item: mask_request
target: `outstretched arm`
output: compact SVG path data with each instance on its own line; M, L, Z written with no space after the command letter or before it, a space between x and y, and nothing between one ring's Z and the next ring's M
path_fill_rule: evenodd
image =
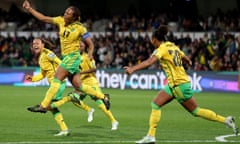
M46 16L32 8L29 2L27 1L29 0L25 0L23 3L23 5L22 5L25 10L26 10L39 20L43 22L50 23L52 23L52 17Z
M88 51L87 49L89 58L91 61L93 59L94 45L90 37L89 37L85 39L86 45L87 43Z
M148 67L158 61L158 58L156 56L152 55L151 57L141 63L131 67L127 66L124 67L126 73L131 74L134 72L145 68Z
M192 65L192 61L186 56L184 56L183 55L182 60L188 64L190 67Z
M33 75L35 76L29 75L28 74L24 76L24 79L29 81L34 82L42 80L45 76L44 77L43 73L39 73L38 75Z

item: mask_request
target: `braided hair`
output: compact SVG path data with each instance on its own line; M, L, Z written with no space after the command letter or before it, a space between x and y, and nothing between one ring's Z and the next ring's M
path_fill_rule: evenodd
M152 37L153 37L160 41L166 41L167 39L166 34L167 36L168 31L168 27L165 25L161 25L155 32L154 30Z
M46 39L41 38L43 39L40 40L44 43L45 48L52 50L52 49L56 48L56 45L54 44L50 41Z
M73 12L73 20L76 21L80 21L80 11L77 7L73 6L68 7L71 8Z

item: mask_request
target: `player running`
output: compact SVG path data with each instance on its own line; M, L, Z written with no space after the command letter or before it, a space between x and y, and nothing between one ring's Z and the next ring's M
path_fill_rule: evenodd
M161 26L153 33L151 41L154 47L156 48L151 57L141 63L131 67L128 66L124 67L126 72L129 74L131 74L136 71L143 69L159 61L167 77L168 83L163 90L160 91L151 104L152 110L149 121L149 129L147 135L142 139L135 142L138 144L142 144L155 143L155 135L157 127L161 117L161 108L166 104L175 99L188 111L194 116L200 117L209 120L218 122L224 124L233 129L233 131L237 136L238 132L238 128L235 125L234 119L232 116L224 117L215 113L214 111L208 109L200 108L195 100L193 96L193 91L191 87L190 81L185 71L183 65L183 61L191 65L191 60L186 56L184 54L175 44L166 40L166 35L168 32L168 28L165 26Z
M87 53L86 52L86 44L83 42L81 42L80 49L81 59L82 57L82 63L80 64L81 74L81 78L80 76L82 83L91 86L98 91L101 92L101 87L100 89L99 83L97 79L95 74L96 70L95 60L89 58ZM92 95L91 94L91 98L95 101L98 106L110 120L112 124L112 126L111 130L117 130L118 128L119 123L114 117L111 111L106 109L105 105L104 105L102 100ZM83 103L83 101L87 95L86 93L80 93L80 100L81 98L80 104L74 103L77 106L85 110L89 113L88 122L90 122L94 119L92 117L94 110L95 109L91 108ZM51 104L51 107L55 108L59 107L65 103L71 101L71 96L67 96L69 97L65 97L61 100L57 102Z

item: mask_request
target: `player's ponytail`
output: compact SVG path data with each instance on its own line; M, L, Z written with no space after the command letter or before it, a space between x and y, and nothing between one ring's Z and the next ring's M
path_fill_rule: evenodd
M157 40L162 41L166 41L167 39L166 34L167 36L168 31L168 27L165 25L161 25L157 30L153 32L153 38L154 36Z
M41 40L44 44L45 48L52 50L52 49L56 48L56 45L54 44L48 40L42 38Z

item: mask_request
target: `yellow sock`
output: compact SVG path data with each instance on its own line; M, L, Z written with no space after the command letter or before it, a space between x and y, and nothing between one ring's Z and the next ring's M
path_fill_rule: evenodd
M103 93L97 91L92 87L82 83L82 85L79 89L80 91L89 95L95 96L96 97L100 99L104 99L104 97L105 97Z
M194 110L196 112L193 112L195 115L206 119L209 120L216 121L221 123L225 123L225 117L222 116L217 114L214 112L210 110L201 108L196 108L198 109Z
M82 101L80 102L81 104L80 105L77 103L73 103L74 105L78 107L83 109L88 112L90 111L91 107L90 107L87 105Z
M154 137L155 137L157 127L161 117L161 111L160 109L156 110L157 109L152 109L152 110L149 121L149 128L148 135Z
M68 128L65 123L63 119L63 117L61 113L58 113L54 115L54 118L59 126L60 126L60 128L62 131L67 130L68 130Z
M101 102L98 106L110 120L111 122L115 122L116 120L110 110L107 110L106 107L102 102L102 100L100 100ZM98 99L98 101L99 101L99 100ZM97 103L98 103L98 102L97 101Z
M70 101L71 101L71 97L70 96L66 96L64 97L60 100L56 102L54 102L51 104L51 108L57 108Z
M47 92L44 99L41 103L41 105L43 108L47 108L50 104L53 98L57 93L60 87L61 83L62 82L56 79L54 79L51 83L50 87Z
M152 109L149 120L149 126L148 135L154 137L155 137L157 127L161 117L161 111L159 106L153 102L151 104Z

